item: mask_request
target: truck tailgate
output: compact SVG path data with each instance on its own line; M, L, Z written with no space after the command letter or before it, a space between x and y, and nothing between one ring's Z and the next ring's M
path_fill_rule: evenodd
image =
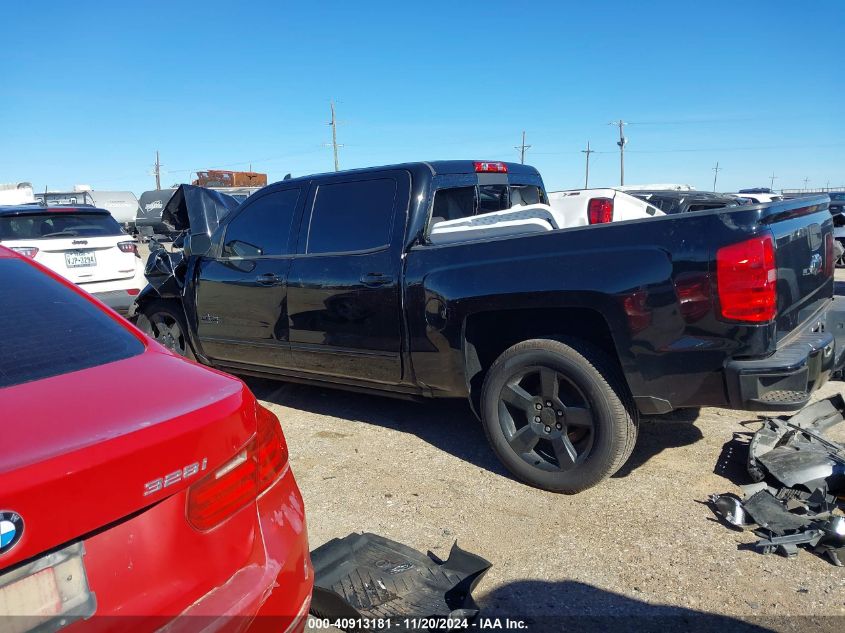
M830 299L833 293L833 224L829 209L827 196L813 196L775 203L762 208L761 224L772 231L776 244L775 254L777 269L777 335L780 340L816 314Z

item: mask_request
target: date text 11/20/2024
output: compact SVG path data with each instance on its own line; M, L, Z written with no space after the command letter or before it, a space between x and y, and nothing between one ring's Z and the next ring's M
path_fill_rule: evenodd
M388 630L393 627L409 630L436 631L459 630L528 630L528 623L522 619L500 618L479 618L472 622L459 618L403 618L399 619L379 618L343 618L337 619L312 617L309 621L309 629L328 629L333 627L344 630Z

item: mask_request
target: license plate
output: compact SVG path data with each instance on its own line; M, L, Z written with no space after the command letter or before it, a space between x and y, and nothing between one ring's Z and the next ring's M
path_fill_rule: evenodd
M71 268L96 266L96 257L94 252L79 251L65 252L66 267Z
M13 616L23 616L48 619L62 613L62 600L56 577L56 572L54 568L47 568L27 577L23 578L0 589L0 614L4 619Z
M49 554L21 567L0 574L0 630L4 633L28 633L34 630L56 630L79 618L86 618L93 614L96 608L96 602L89 588L83 561L84 548L80 542L61 550Z

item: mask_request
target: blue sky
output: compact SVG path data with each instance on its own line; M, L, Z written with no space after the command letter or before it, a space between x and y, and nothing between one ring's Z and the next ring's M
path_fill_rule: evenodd
M190 180L193 170L218 167L267 171L271 180L332 169L328 101L337 100L341 168L430 159L465 158L517 160L521 131L527 131L527 162L539 168L550 190L583 186L585 143L592 142L591 186L618 184L617 131L607 123L620 118L632 123L627 129L626 182L681 182L712 189L714 163L720 162L719 190L766 185L774 172L776 187L800 187L806 176L812 185L845 185L845 115L842 28L845 24L845 1L676 2L310 2L41 2L17 3L12 20L6 19L0 67L5 84L0 112L0 182L31 181L39 191L87 183L98 189L149 190L155 150L161 150L164 185Z

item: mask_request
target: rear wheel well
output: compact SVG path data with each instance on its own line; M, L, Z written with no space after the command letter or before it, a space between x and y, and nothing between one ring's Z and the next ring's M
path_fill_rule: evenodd
M618 362L618 355L608 323L599 312L588 308L550 308L546 309L523 309L492 311L470 315L465 321L464 340L465 371L472 405L478 411L481 389L487 372L497 358L506 350L515 344L525 340L541 338L556 339L563 337L577 338L588 342L606 352L608 356Z

